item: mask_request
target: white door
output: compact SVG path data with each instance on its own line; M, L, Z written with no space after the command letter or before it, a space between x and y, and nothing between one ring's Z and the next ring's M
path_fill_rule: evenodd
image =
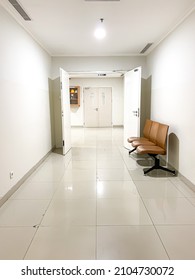
M85 127L98 127L98 88L84 88L84 123Z
M67 72L60 68L60 73L61 93L61 106L62 126L62 133L63 151L63 155L65 155L71 148L71 130L70 111L70 104L69 85L69 76Z
M112 125L112 89L108 87L109 88L103 88L92 87L88 88L84 88L84 123L85 127L111 127Z
M129 149L132 146L127 142L127 138L132 136L139 137L140 135L140 115L141 93L141 67L132 70L126 73L124 77L124 146Z
M112 89L110 88L99 88L99 96L98 111L99 127L111 127L112 125Z

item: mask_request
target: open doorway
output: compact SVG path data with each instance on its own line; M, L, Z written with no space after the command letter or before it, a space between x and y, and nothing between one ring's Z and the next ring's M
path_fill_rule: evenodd
M60 68L60 76L54 80L49 82L50 90L50 107L51 129L51 133L52 147L54 152L59 154L66 155L71 148L71 131L70 110L70 106L69 83L69 76L67 72Z

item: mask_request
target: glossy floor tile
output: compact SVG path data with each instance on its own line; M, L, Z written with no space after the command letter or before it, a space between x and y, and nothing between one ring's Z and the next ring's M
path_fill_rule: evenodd
M135 196L139 197L139 194L135 185L133 181L97 181L97 198L110 198L121 199L130 197Z
M195 192L190 188L182 181L178 178L177 177L175 178L170 178L170 180L177 188L180 192L184 194L185 197L194 197L195 199Z
M181 225L194 224L195 226L195 207L185 198L177 198L179 197L172 198L168 197L170 198L160 198L148 199L144 199L144 203L149 213L152 220L155 225L174 224L183 224Z
M184 197L183 193L179 191L171 181L167 179L162 180L158 179L154 180L146 181L135 181L135 184L142 198L154 198L179 197Z
M147 225L152 224L151 220L144 205L142 201L139 197L133 196L135 197L131 197L123 199L98 199L97 204L97 224L100 225Z
M35 199L41 200L39 199L46 200L51 200L58 187L58 183L54 182L33 182L29 181L25 183L12 195L13 196L9 199L32 199L37 200Z
M77 181L77 182L84 181L96 181L96 170L94 169L86 170L88 169L77 169L71 168L73 169L68 169L66 170L64 175L61 180L62 181L66 182Z
M36 229L32 227L0 227L0 259L3 260L19 260L23 259L33 238L36 231Z
M74 225L95 225L96 223L96 201L92 199L71 199L67 200L59 199L61 200L56 199L51 202L51 203L45 215L41 224L41 225L46 226L53 226Z
M32 227L38 225L41 221L45 213L48 206L49 202L48 200L15 200L9 199L0 209L0 227L3 226L30 226Z
M189 197L188 199L195 207L195 198L193 197L194 198Z
M95 254L96 232L96 227L83 227L85 226L75 227L64 226L62 227L40 227L37 232L32 244L25 257L25 259L43 259L41 260L48 259L54 259L60 260L58 259L80 260L84 259L87 260L91 260L96 258Z
M63 157L60 149L55 149L36 170L4 204L0 209L0 259L15 259L80 260L155 259L195 259L195 192L191 189L178 177L159 171L144 176L143 169L151 166L154 162L147 156L140 156L133 152L129 157L128 151L123 146L123 128L72 128L72 149Z
M189 259L194 260L195 258L195 225L172 225L170 226L158 226L156 227L162 241L171 259L176 259L174 260L180 259L187 260Z
M97 254L97 258L102 260L123 259L147 260L150 259L169 259L159 237L155 230L152 226L119 226L121 227L112 226L110 227L98 227L97 238L97 248L98 246Z
M123 180L124 181L128 181L132 180L132 179L126 168L108 168L110 169L107 168L103 169L97 169L97 179L100 181L107 181L105 180L112 181L119 181Z
M85 169L89 170L94 169L96 170L96 161L94 160L72 160L69 165L68 168L69 169Z
M96 181L69 181L71 182L62 181L59 185L58 189L53 197L54 200L63 199L63 200L70 199L96 199L96 189L97 191L96 185Z

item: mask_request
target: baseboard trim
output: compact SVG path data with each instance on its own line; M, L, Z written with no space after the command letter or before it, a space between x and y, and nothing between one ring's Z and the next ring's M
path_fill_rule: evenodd
M195 185L193 183L180 173L178 171L178 176L181 180L182 181L193 191L195 192Z
M12 188L0 199L0 207L13 195L16 190L18 190L18 189L32 174L46 159L52 152L53 151L53 147L41 160L26 173Z
M164 160L165 159L160 156L160 160L161 159L163 164L168 166L168 168L169 168L176 171L177 177L187 185L191 190L195 192L195 185L189 180L184 176L170 164Z

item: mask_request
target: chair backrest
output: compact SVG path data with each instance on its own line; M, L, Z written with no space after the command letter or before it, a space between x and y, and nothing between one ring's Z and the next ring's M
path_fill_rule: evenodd
M156 145L157 145L166 150L166 141L169 127L168 125L162 124L160 122L157 135L156 140Z
M152 121L148 119L147 118L144 126L143 133L144 137L149 139L150 132L152 124Z
M159 125L159 123L154 121L153 120L151 127L149 136L149 140L155 143L156 145L156 141Z

